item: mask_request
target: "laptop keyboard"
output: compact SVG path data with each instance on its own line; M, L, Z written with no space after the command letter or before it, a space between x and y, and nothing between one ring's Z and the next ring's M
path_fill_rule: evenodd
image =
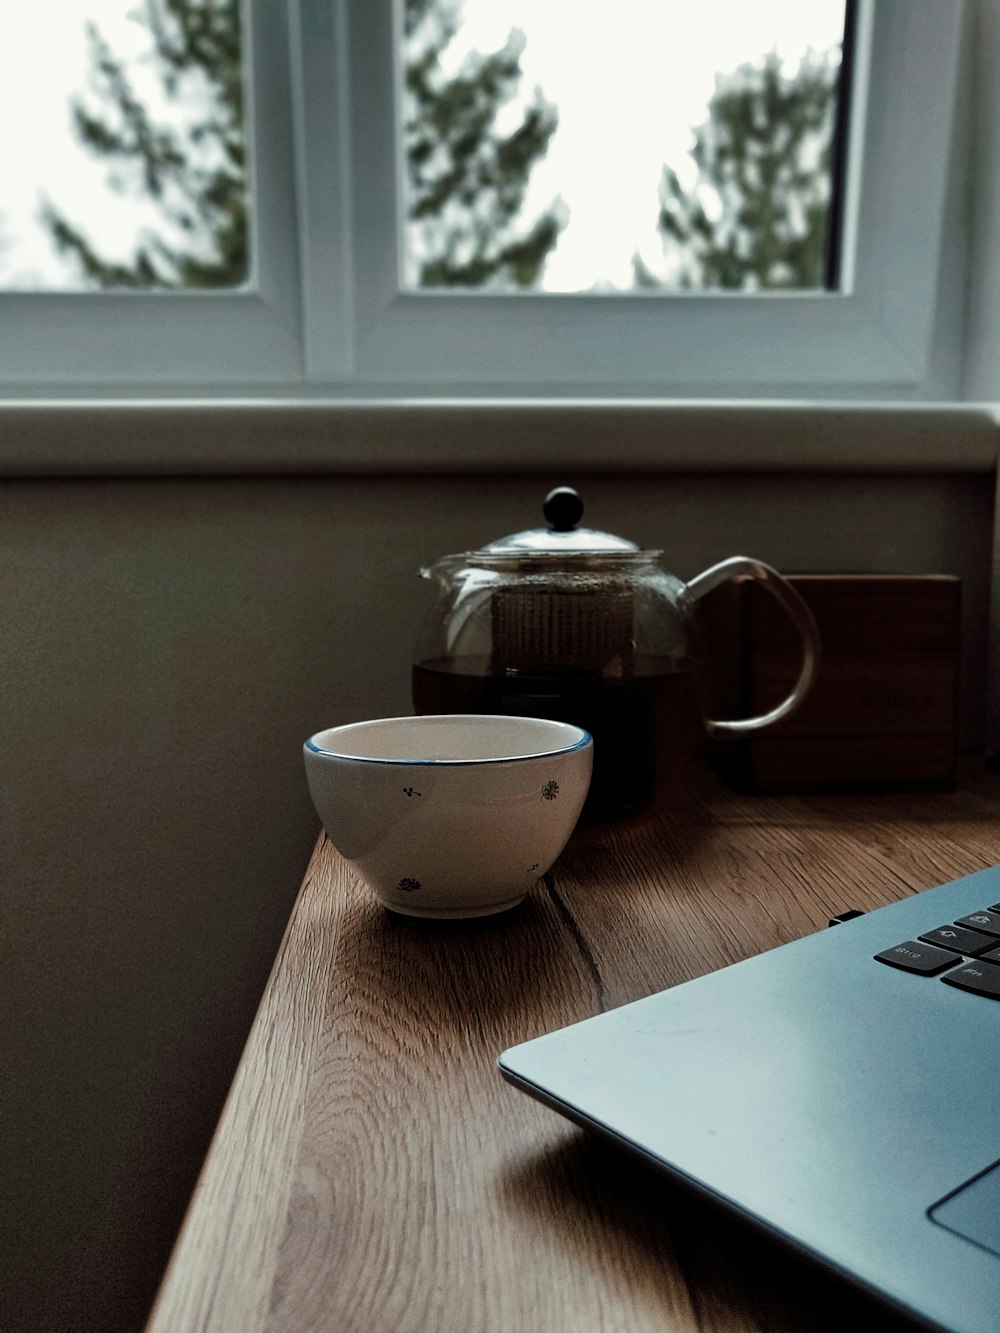
M946 983L979 995L1000 999L1000 902L928 931L915 940L907 940L874 956L876 960L904 971L927 976L936 976Z

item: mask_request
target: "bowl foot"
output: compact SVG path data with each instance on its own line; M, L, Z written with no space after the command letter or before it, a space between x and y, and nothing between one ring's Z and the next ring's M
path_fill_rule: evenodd
M454 920L475 918L498 914L509 910L524 901L527 893L520 893L513 897L496 903L478 906L445 908L422 908L383 903L390 912L404 916L428 919Z

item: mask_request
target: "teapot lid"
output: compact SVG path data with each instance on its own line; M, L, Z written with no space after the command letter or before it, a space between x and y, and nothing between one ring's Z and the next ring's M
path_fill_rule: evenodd
M625 554L637 552L640 547L627 539L611 534L577 526L583 513L583 503L575 489L564 486L551 490L543 503L543 512L549 527L528 530L501 538L485 545L475 554L490 556L527 555L549 556L567 554Z

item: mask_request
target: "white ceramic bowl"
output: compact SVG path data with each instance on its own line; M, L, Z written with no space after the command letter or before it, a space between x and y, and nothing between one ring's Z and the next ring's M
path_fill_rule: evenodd
M310 794L330 840L390 910L412 916L461 918L495 914L516 905L559 856L577 823L589 786L594 745L588 732L569 724L531 718L484 715L445 715L369 720L321 731L305 742L304 755Z

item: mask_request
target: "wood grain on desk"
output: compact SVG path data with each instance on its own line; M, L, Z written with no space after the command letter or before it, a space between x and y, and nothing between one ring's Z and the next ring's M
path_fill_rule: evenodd
M945 794L760 798L735 795L699 768L686 795L666 807L618 824L581 826L555 869L516 911L481 923L408 923L381 910L326 841L317 847L149 1325L149 1333L317 1333L555 1331L829 1333L877 1316L880 1329L905 1328L847 1287L502 1083L494 1061L503 1048L824 927L831 915L851 907L867 909L1000 861L1000 780L970 767L961 791Z

